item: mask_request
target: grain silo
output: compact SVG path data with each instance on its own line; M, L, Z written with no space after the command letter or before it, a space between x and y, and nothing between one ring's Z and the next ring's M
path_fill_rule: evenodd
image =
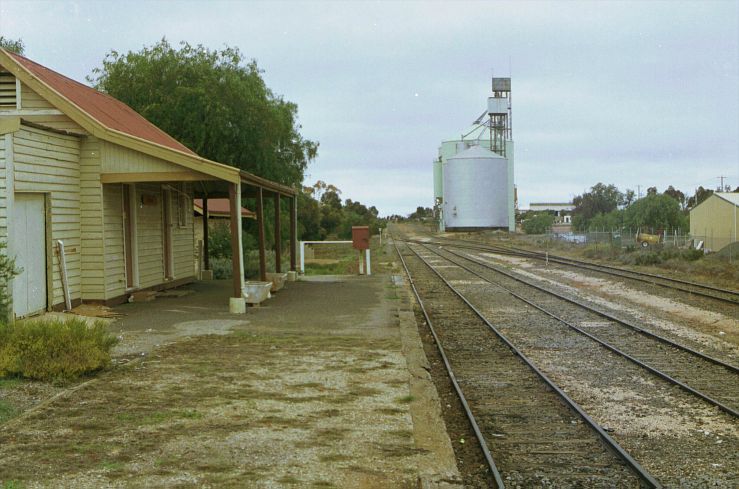
M449 231L459 231L495 228L508 228L507 195L507 178L508 164L505 158L480 146L472 146L447 159L443 177L443 193L445 229Z
M457 137L442 141L437 158L434 162L434 192L441 230L504 229L515 231L515 205L513 144L511 122L511 78L492 78L492 96L488 98L488 107L474 123ZM450 169L449 160L472 148L476 148L485 152L477 151L473 163L456 160ZM483 179L490 186L486 188L479 185L468 185L462 182L472 182Z

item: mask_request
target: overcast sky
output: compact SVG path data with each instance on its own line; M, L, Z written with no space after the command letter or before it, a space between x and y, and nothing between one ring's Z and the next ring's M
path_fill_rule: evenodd
M154 43L163 38L214 47L238 46L248 58L256 59L273 91L298 104L304 136L320 142L319 156L307 171L306 185L320 179L338 186L345 197L378 207L383 215L409 212L419 205L433 205L432 166L440 141L459 134L485 109L492 76L512 76L513 136L515 143L515 177L521 208L532 202L569 200L599 181L616 184L620 189L655 186L661 191L671 184L690 194L698 185L714 188L722 174L733 188L739 184L739 2L422 2L279 2L213 1L105 2L101 1L47 2L0 0L0 35L24 40L28 57L82 82L111 49L123 52Z

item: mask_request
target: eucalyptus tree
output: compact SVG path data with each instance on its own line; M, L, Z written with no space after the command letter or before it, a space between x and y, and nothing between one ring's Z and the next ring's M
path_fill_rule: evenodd
M296 187L301 184L307 164L317 156L318 143L304 138L300 133L297 105L274 94L266 85L256 61L247 61L238 48L226 47L220 50L212 50L200 45L194 46L182 41L177 48L163 39L152 46L122 54L112 50L87 79L98 89L122 101L201 156L246 170L268 179Z
M4 36L0 36L0 48L22 55L24 54L25 50L25 45L21 39L16 40L8 38Z

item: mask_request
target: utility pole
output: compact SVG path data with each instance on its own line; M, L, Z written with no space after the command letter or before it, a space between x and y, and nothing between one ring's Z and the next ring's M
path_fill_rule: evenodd
M638 201L641 197L641 185L637 185L637 199Z

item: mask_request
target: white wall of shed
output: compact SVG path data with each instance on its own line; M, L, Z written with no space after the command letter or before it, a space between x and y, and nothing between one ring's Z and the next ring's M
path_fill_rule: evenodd
M50 194L51 208L51 242L55 244L57 240L64 241L66 252L67 278L71 300L81 299L81 238L80 193L80 138L55 133L32 127L24 126L13 134L13 156L15 187L14 192L34 192ZM58 254L53 252L49 272L52 278L52 305L65 302Z

